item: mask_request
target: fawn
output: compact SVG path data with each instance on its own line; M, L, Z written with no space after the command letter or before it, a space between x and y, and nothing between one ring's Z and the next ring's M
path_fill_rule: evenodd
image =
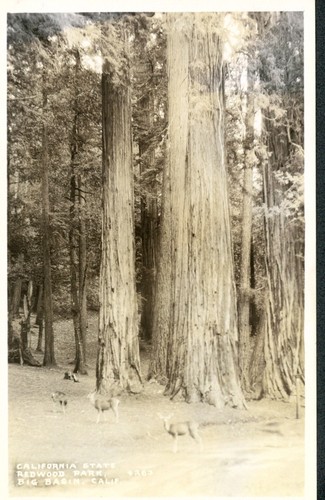
M93 405L98 411L97 422L98 424L100 419L100 415L105 411L111 409L115 415L116 423L120 422L119 421L118 406L120 402L117 398L113 397L106 396L99 394L96 390L88 394L88 398Z
M173 450L175 454L178 450L178 436L189 435L198 443L202 450L202 441L200 436L198 432L198 428L199 426L197 422L191 421L180 422L174 423L170 423L169 421L172 415L165 416L158 414L159 418L161 418L164 422L164 427L167 432L173 437L174 441Z
M57 392L52 393L51 397L54 403L59 403L61 408L62 408L64 413L65 413L65 409L67 405L67 399L66 394L60 391L55 391Z

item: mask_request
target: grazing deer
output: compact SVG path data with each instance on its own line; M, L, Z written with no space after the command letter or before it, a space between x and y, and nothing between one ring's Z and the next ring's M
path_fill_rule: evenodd
M105 411L111 409L115 415L116 423L120 422L119 421L118 406L120 402L117 398L113 397L106 396L99 394L96 390L88 394L88 398L93 405L98 411L97 422L98 424L100 419L100 415Z
M65 414L65 409L67 405L68 401L67 400L66 394L60 391L54 391L56 392L52 393L51 397L54 403L54 404L59 403L59 404Z
M183 422L171 423L169 421L172 415L165 416L158 414L159 418L161 418L164 422L164 427L167 432L173 437L174 441L173 450L175 454L178 450L178 436L189 435L198 443L202 450L202 441L200 436L198 432L198 428L199 426L197 422L193 421L187 421Z
M67 372L66 371L63 378L69 380L71 380L75 382L79 382L79 380L77 376L75 375L77 374L75 374L70 371Z

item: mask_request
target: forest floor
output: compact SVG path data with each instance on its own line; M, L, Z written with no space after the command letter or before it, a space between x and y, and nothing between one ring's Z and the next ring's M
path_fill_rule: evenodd
M96 423L97 413L87 398L87 394L95 388L95 373L97 338L97 317L93 314L89 319L88 356L89 376L79 376L79 383L63 379L64 372L73 369L74 343L72 323L67 320L55 321L57 369L27 367L13 364L9 364L9 495L34 497L89 496L119 497L124 496L199 496L237 497L254 496L302 496L304 492L304 412L296 419L295 404L264 400L248 402L248 410L225 409L219 410L207 405L172 402L163 395L163 387L155 383L145 382L144 392L135 396L120 396L120 423L115 423L112 413L106 411L104 420ZM202 451L189 436L180 438L178 454L172 452L172 438L164 430L157 413L173 415L173 419L180 421L192 418L199 422L203 446ZM65 392L68 398L66 413L52 403L50 394L57 390ZM41 361L42 355L35 353L38 329L32 327L31 346L33 354ZM148 351L142 353L142 370L144 376L148 366Z

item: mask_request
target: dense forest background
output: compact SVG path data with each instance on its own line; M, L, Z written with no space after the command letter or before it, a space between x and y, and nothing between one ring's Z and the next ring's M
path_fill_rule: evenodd
M304 148L303 14L295 12L271 13L191 14L105 13L69 14L8 14L8 144L7 153L8 193L8 340L10 360L39 365L28 344L31 318L35 313L39 331L38 351L44 351L43 366L56 365L53 323L58 317L72 317L76 348L74 373L87 374L87 315L90 310L98 311L97 389L140 391L144 376L161 382L170 398L182 397L189 402L203 401L213 405L243 407L246 399L266 397L289 399L299 378L304 382ZM150 348L151 356L148 374L141 371L140 344ZM21 319L19 332L12 326L18 314Z

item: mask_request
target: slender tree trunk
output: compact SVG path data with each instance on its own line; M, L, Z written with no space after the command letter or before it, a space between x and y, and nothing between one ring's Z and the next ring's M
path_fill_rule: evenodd
M251 295L251 251L252 229L253 176L253 168L256 158L254 154L254 95L253 91L254 87L254 78L251 70L247 66L247 82L246 105L245 130L245 157L244 170L243 193L242 218L241 255L238 312L239 340L239 364L241 384L243 390L247 393L250 391L249 367L250 365L250 336L251 332L250 317Z
M259 320L256 335L256 339L252 353L250 365L249 369L250 385L250 397L253 399L260 399L262 395L263 379L263 373L265 369L264 346L265 334L264 336L265 319L265 315L264 310L260 312Z
M171 240L171 231L172 225L170 209L170 200L171 192L169 171L165 167L163 175L163 185L160 227L158 237L158 247L159 251L157 261L157 274L155 284L153 307L152 330L152 352L148 374L148 379L154 378L162 384L166 384L167 380L167 366L168 346L170 334L171 292L172 279Z
M8 337L7 341L8 343L8 347L10 348L12 344L13 334L13 328L12 321L13 323L12 303L12 293L10 289L10 286L8 286Z
M167 171L169 193L165 198L164 210L167 216L163 222L170 224L170 245L168 255L169 262L165 271L170 278L170 285L167 315L162 319L167 325L167 373L168 381L165 393L173 398L180 392L188 402L204 401L219 407L226 405L241 407L245 405L236 368L237 360L236 344L238 339L235 289L225 164L223 110L224 103L223 70L221 41L217 32L222 29L222 19L215 15L168 14L168 34L167 57L169 73L168 101L169 105L169 137ZM164 272L160 266L158 272Z
M14 283L12 287L12 296L10 304L12 317L13 318L19 317L19 310L21 298L22 280L21 278L17 278L14 282Z
M38 339L36 351L39 352L43 352L42 346L43 340L43 319L41 319L39 323Z
M29 349L30 325L30 319L32 307L32 301L33 285L31 280L28 284L28 289L26 294L23 299L23 318L21 322L21 343L23 354L24 356Z
M21 340L20 344L21 348L21 353L22 361L27 364L31 366L41 366L40 364L33 356L30 349L30 319L33 306L32 300L33 290L33 286L32 281L29 281L27 293L23 296L23 318L21 321Z
M128 67L120 67L124 77L122 82L117 82L117 75L113 73L107 60L103 64L102 85L103 139L103 201L102 254L100 276L100 294L99 330L97 363L97 389L113 391L122 389L139 390L141 381L138 336L138 321L137 298L135 280L135 261L133 207L133 183L132 160L130 92Z
M152 335L152 319L153 299L155 286L157 251L157 238L158 212L156 186L153 181L150 191L152 196L142 195L141 206L141 226L142 248L142 269L141 292L143 301L141 319L141 329L143 336L146 340L150 340ZM147 140L139 140L139 152L141 160L141 174L145 173L146 170L154 168L155 156L154 146ZM143 118L142 125L149 133L153 125L154 105L152 92L148 91L142 99L140 105L143 111Z
M37 303L36 308L36 315L35 324L38 325L39 325L40 320L44 318L42 318L43 300L43 283L41 283L38 287Z
M151 200L147 199L146 202L142 207L142 246L143 268L143 273L141 287L143 302L141 320L141 329L143 333L143 337L148 341L150 341L152 337L153 323L153 303L155 290L156 266L157 257L156 255L157 251L158 213L157 200Z
M74 328L76 352L75 367L73 371L83 373L85 372L83 349L83 347L80 330L80 308L78 288L78 262L77 257L76 216L76 177L74 173L74 160L72 159L71 163L72 169L70 181L70 223L69 240L70 262L70 273L71 295L71 308Z
M85 275L79 273L85 269L81 266L85 264L80 262L80 257L85 249L80 249L80 243L83 239L84 235L80 235L80 203L79 174L76 166L79 150L79 101L78 90L80 66L80 55L77 49L74 54L75 56L75 87L74 110L74 116L71 145L70 180L70 225L69 236L70 270L71 300L71 307L74 329L76 351L76 355L74 371L76 373L87 374L85 363L85 349L84 340L81 329L81 291L80 287L81 279L85 280Z
M80 322L80 333L83 350L83 355L84 367L86 367L86 356L87 350L86 346L87 330L87 322L88 324L87 315L87 237L85 221L85 197L81 175L79 175L78 179L79 225L79 300Z
M250 268L251 272L250 277L250 287L254 295L250 305L250 319L251 331L252 335L256 336L257 334L261 318L261 308L258 304L258 291L254 289L256 289L256 276L255 272L256 260L255 262L256 257L255 246L252 238L251 244L250 261Z
M43 366L52 366L56 365L54 350L53 316L52 293L51 268L50 235L50 222L49 183L49 161L48 144L47 109L46 73L44 69L43 76L43 114L42 137L42 221L43 243L43 264L44 286L44 309L45 331L45 346Z
M38 325L39 329L38 336L38 341L36 351L40 352L44 352L42 351L43 333L43 284L39 284L38 295L37 306L36 315L36 319L35 324Z

